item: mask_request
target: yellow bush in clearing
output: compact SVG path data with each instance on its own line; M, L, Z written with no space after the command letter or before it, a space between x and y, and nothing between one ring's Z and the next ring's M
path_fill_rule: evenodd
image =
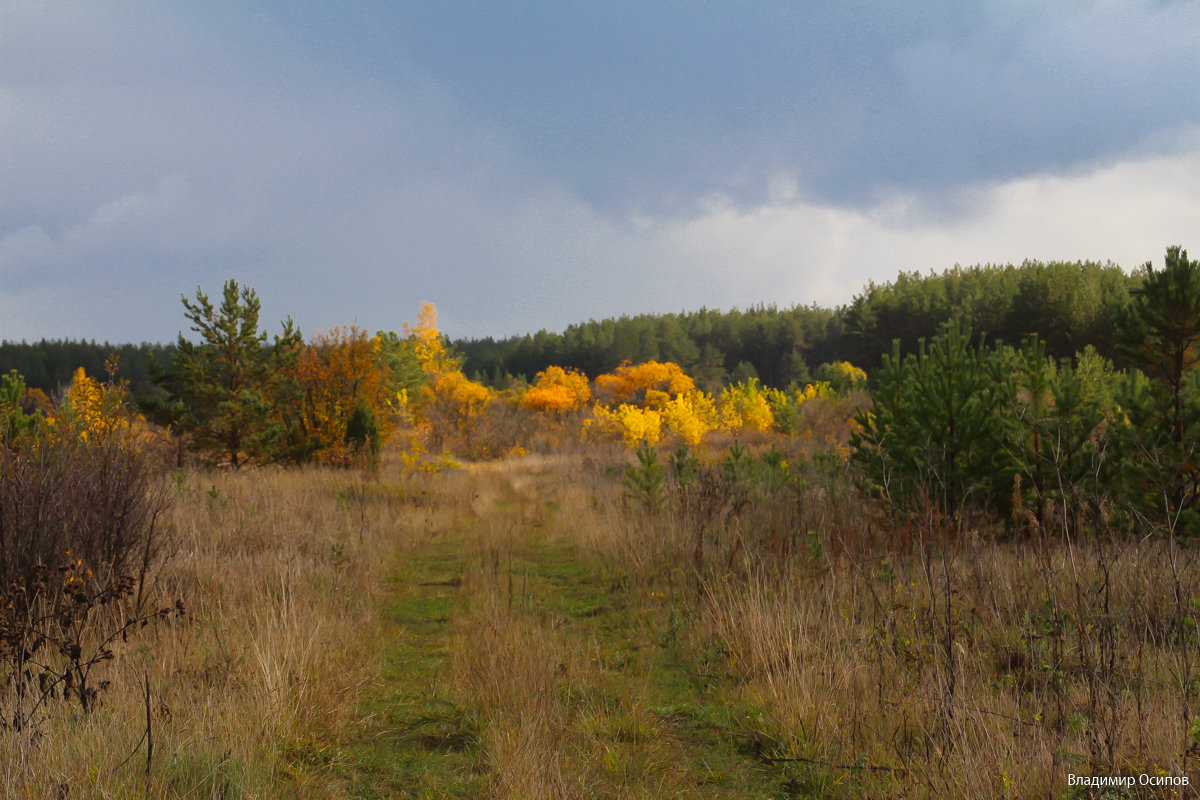
M662 438L662 415L659 411L626 404L622 404L613 410L598 404L593 409L593 418L600 429L615 435L619 435L627 446L633 447L644 441L654 445Z
M714 401L710 394L700 391L692 391L675 397L664 404L661 410L662 421L672 431L690 446L698 446L706 433L716 427L718 416Z
M734 433L744 430L771 431L775 423L775 417L770 404L768 392L759 385L757 379L752 378L748 380L726 388L722 394L720 406L720 419L722 427Z

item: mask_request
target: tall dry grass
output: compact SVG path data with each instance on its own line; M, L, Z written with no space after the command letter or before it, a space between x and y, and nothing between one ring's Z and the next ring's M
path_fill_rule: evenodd
M657 511L627 498L611 453L537 457L423 477L384 471L377 481L330 469L189 473L168 485L174 497L166 528L172 553L146 591L165 605L180 599L186 612L133 631L96 670L110 684L90 714L60 701L36 727L0 730L0 794L12 797L320 797L329 784L307 780L333 759L359 693L379 675L382 601L393 562L451 530L462 539L464 613L455 618L448 675L479 728L490 796L531 798L618 795L649 774L660 796L704 796L676 766L685 747L650 700L655 677L612 662L602 635L552 609L554 581L519 583L521 548L536 548L540 558L573 558L612 572L627 589L627 632L650 649L670 633L715 702L760 711L751 726L725 733L749 738L761 761L813 796L978 798L1068 795L1067 775L1167 774L1200 781L1199 666L1200 573L1197 547L1157 537L1125 539L1096 534L999 541L984 529L884 528L851 486L824 467L784 491L744 497L713 484L691 500L668 499Z
M8 797L277 797L306 795L301 776L282 773L291 755L317 760L344 723L359 691L378 672L380 601L385 575L410 534L438 524L424 488L393 475L366 482L352 472L313 468L298 470L261 469L180 474L168 486L173 498L165 530L171 553L146 590L158 602L182 601L185 614L144 627L113 643L113 658L100 666L109 685L90 714L64 703L52 706L45 722L26 730L0 729L0 793Z
M949 528L945 520L898 527L884 525L849 482L826 474L778 493L774 510L763 494L741 507L727 497L705 510L679 492L657 513L629 500L612 479L575 512L580 538L625 567L633 585L665 587L691 621L684 633L693 652L719 656L704 665L730 704L764 710L755 745L764 759L819 796L987 797L1066 796L1069 776L1187 776L1191 789L1158 788L1156 796L1193 796L1200 781L1200 635L1200 547L1161 536L1126 537L1093 530L1062 538L1048 534L1004 540L985 529ZM783 548L768 529L783 520L791 543ZM705 540L703 560L697 561L697 538Z

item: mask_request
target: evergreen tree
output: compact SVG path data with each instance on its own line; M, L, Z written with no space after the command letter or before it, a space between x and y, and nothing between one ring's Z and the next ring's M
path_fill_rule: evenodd
M180 334L170 368L162 382L172 402L181 410L180 424L193 438L194 445L216 460L226 460L236 468L247 459L279 457L289 438L289 418L287 412L298 396L294 382L295 361L301 346L301 335L288 318L283 333L268 345L266 332L258 329L260 302L254 290L230 280L225 283L221 305L217 309L198 286L195 303L182 296L186 317L202 341L197 345Z
M1187 252L1176 245L1167 249L1164 269L1156 270L1147 262L1141 286L1132 291L1132 301L1120 317L1118 344L1123 359L1146 377L1132 375L1126 383L1120 400L1130 419L1128 442L1134 485L1132 495L1149 518L1196 533L1200 531L1200 515L1197 501L1200 496L1200 455L1197 451L1200 404L1197 400L1197 366L1200 362L1200 262L1188 260Z
M968 325L957 319L948 321L928 346L921 340L917 354L902 355L898 340L879 371L872 408L856 417L861 429L853 437L854 458L865 466L871 480L896 509L911 509L922 498L944 514L953 515L969 504L984 507L1001 505L1012 485L1013 465L1004 450L1005 430L1004 410L1014 391L996 352L970 345Z
M1067 531L1077 531L1086 512L1099 512L1098 504L1112 492L1117 459L1109 457L1110 425L1114 410L1111 390L1116 380L1111 364L1090 349L1078 355L1074 367L1068 358L1057 364L1045 355L1045 344L1035 337L1025 342L1020 351L1008 351L1016 366L1017 392L1011 404L1010 452L1014 456L1022 479L1020 495L1014 498L1022 507L1020 516L1044 529L1054 519Z

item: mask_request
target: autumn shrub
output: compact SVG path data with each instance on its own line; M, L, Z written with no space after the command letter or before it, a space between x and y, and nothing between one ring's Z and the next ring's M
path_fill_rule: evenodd
M156 438L126 405L124 387L114 382L104 386L78 371L54 417L34 417L8 429L0 446L0 675L6 688L4 714L14 729L23 729L44 716L50 698L76 701L81 709L89 712L107 681L94 679L97 666L112 657L112 643L132 629L172 612L175 606L155 607L146 581L164 553L163 515L169 505ZM20 416L8 407L2 415L11 422Z
M671 362L649 361L635 365L626 362L611 373L599 375L595 380L595 395L600 402L610 406L623 404L653 406L654 402L648 402L655 392L661 400L691 391L696 388L694 382L679 365Z
M159 474L162 461L157 440L127 408L122 386L103 386L79 372L55 416L0 443L0 582L33 584L38 566L57 566L68 552L111 581L128 574L143 574L159 553L162 544L158 522L168 502Z
M299 420L303 436L319 458L333 464L346 463L354 458L355 443L359 451L367 445L370 432L375 453L391 432L393 418L397 413L398 400L391 389L390 372L384 357L384 345L381 336L369 337L364 329L352 326L348 328L337 327L326 333L316 335L300 353L296 369L297 380L303 394L302 409ZM371 430L362 429L369 420Z
M487 460L530 452L546 452L561 442L556 434L565 421L559 414L544 414L527 410L516 396L509 392L489 394L489 401L480 407L467 419L461 420L458 426L446 428L441 440L446 449L460 456L475 460ZM566 414L567 418L573 419L574 415Z
M535 384L527 389L519 399L520 406L528 410L551 413L572 411L586 407L591 398L591 391L587 376L577 370L551 366L536 375Z
M715 428L718 422L718 414L712 396L705 392L694 390L676 396L668 400L661 409L662 421L670 433L687 446L696 447L700 445L705 435Z
M775 417L769 400L770 392L759 385L757 379L751 378L724 389L719 404L721 426L735 433L745 430L762 431L771 431L775 424Z
M847 361L825 363L818 367L816 371L817 383L825 385L839 394L844 394L856 389L866 388L867 380L866 372Z

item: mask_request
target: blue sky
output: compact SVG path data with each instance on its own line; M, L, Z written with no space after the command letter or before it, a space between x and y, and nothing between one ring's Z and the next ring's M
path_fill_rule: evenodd
M608 2L93 2L0 0L0 337L169 341L185 326L179 296L202 286L214 295L230 276L258 290L269 330L291 314L307 335L342 323L397 330L428 299L452 336L511 335L619 314L770 304L845 304L869 281L966 264L1090 258L1133 268L1177 244L1200 248L1200 17L1200 2Z

